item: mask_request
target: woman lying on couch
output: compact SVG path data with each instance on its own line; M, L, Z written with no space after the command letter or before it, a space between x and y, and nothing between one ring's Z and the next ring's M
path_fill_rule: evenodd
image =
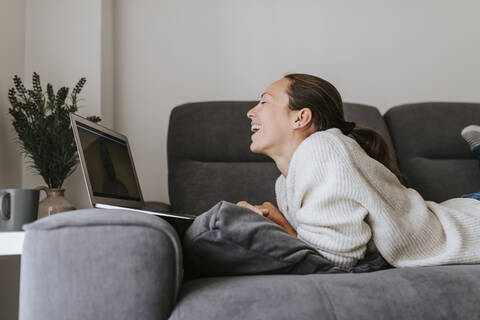
M335 87L325 80L307 74L290 74L270 85L262 95L259 104L247 112L247 116L251 119L252 139L250 148L252 152L265 154L273 159L281 173L275 186L278 209L272 204L253 205L243 201L236 203L262 214L314 248L334 264L342 268L352 267L365 256L366 250L377 250L391 264L396 267L419 266L465 263L480 263L480 201L470 198L457 198L439 203L424 200L416 190L403 186L399 179L403 177L390 158L390 153L384 139L375 131L344 120L342 99Z

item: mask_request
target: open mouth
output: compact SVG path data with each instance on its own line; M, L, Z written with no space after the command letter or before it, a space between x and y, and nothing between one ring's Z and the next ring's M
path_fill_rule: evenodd
M261 129L261 125L257 124L253 124L251 127L251 132L255 133L254 134L260 130Z

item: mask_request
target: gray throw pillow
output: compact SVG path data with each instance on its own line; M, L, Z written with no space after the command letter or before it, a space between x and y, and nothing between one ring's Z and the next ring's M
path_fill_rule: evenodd
M302 241L292 236L282 228L268 219L246 208L222 200L209 210L196 218L192 225L186 231L183 238L186 277L261 274L302 274L321 273L362 272L378 270L388 266L383 258L372 261L365 268L365 264L358 269L343 270L334 266L314 249Z

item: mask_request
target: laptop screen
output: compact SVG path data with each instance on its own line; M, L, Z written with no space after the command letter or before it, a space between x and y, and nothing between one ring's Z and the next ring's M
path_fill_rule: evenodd
M90 182L94 196L127 200L141 201L140 191L137 185L131 159L129 155L127 143L120 139L99 131L80 122L76 121L78 132Z

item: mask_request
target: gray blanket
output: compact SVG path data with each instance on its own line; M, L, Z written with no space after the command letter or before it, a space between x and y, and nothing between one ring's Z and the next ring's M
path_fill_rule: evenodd
M184 234L183 243L186 277L267 274L301 274L324 273L351 273L376 271L393 267L377 252L370 253L354 267L344 270L334 266L314 249L301 240L293 237L278 225L250 210L225 201L221 201L197 218Z

